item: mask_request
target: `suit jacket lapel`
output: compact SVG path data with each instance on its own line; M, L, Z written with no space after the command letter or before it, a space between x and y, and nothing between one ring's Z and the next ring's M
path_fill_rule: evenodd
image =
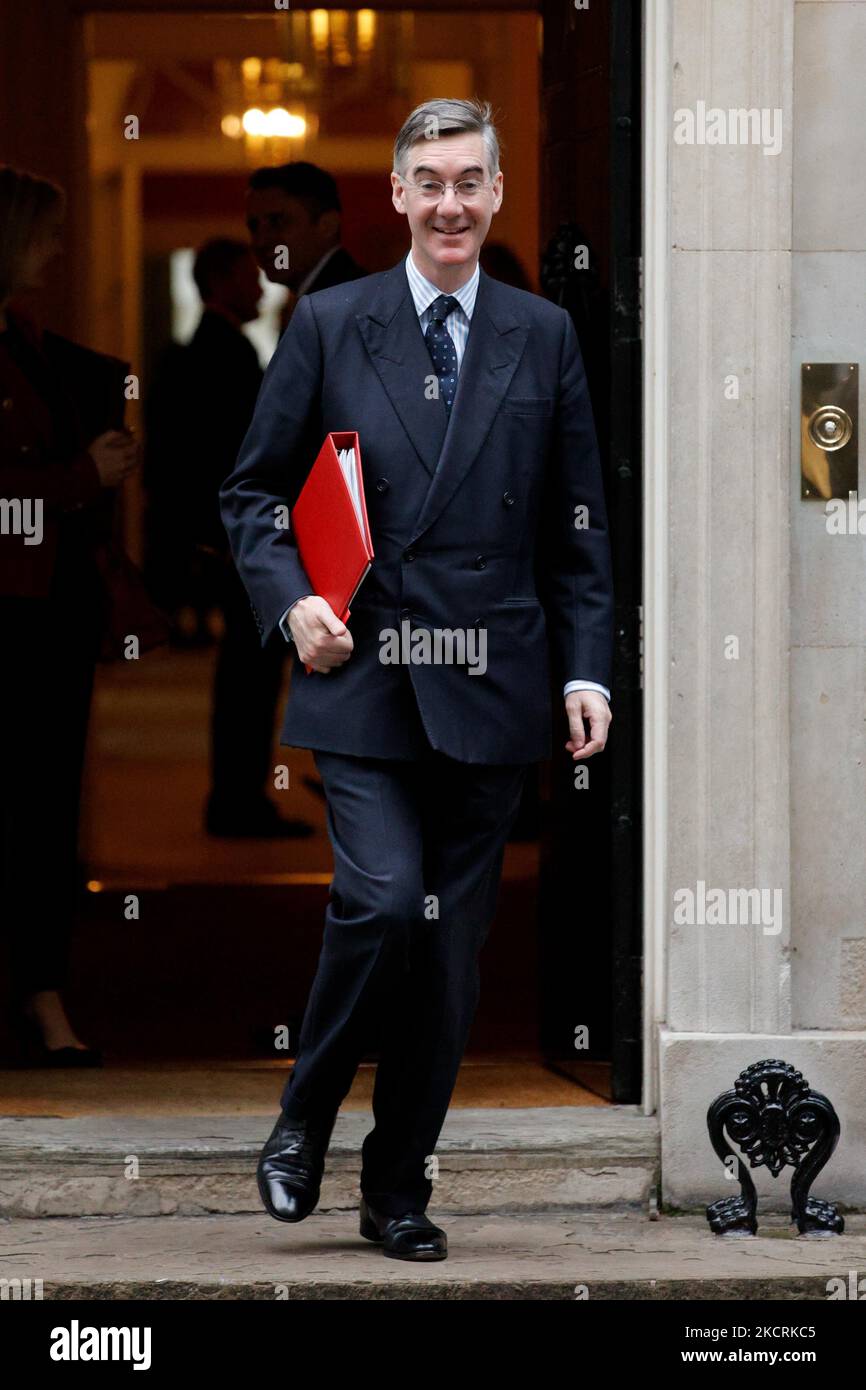
M436 519L450 500L475 462L492 425L524 350L528 331L510 308L499 284L482 270L456 393L436 472L414 526L412 540L418 539Z
M405 430L428 474L432 477L437 467L448 422L444 404L440 399L426 399L425 383L435 372L420 326L402 261L383 277L376 296L368 312L356 315L359 329L374 366Z
M431 400L425 397L425 383L434 372L401 261L383 276L369 310L356 316L359 330L378 375L419 458L432 480L414 527L413 538L419 537L438 517L475 462L524 351L528 330L510 307L499 283L482 271L450 421L441 399Z

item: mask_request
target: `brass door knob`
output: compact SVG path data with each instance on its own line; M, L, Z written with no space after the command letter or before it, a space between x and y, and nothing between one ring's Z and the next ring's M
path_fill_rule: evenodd
M807 427L810 438L815 445L825 451L830 452L843 448L851 438L853 430L853 422L847 411L841 407L833 405L823 405L812 412L807 421Z

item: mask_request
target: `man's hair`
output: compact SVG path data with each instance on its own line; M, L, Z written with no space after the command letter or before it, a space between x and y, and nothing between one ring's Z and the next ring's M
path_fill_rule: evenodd
M396 137L394 148L394 171L402 176L406 171L408 157L411 147L421 140L433 141L440 136L457 133L481 134L484 142L489 176L494 177L499 171L500 147L498 133L492 119L491 103L474 100L441 98L425 102L416 107L407 118Z
M252 253L249 244L243 241L226 238L217 238L207 242L198 251L195 257L193 268L193 277L202 300L207 300L211 295L215 281L230 275L238 261L243 257L250 257Z
M255 170L250 177L248 187L255 190L278 188L287 195L300 201L306 206L312 219L316 220L326 211L342 211L336 181L326 170L306 161L295 161L280 166L264 167Z

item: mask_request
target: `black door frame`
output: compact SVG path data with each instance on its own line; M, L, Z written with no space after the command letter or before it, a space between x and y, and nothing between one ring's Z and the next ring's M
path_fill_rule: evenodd
M539 891L539 1034L544 1061L553 1069L618 1103L639 1103L642 1096L643 857L642 534L642 328L641 317L642 225L642 5L629 0L607 0L607 30L590 30L583 40L572 19L566 41L579 70L573 79L581 84L580 136L589 168L598 180L597 160L606 159L607 246L589 247L589 266L576 269L571 255L584 239L588 192L576 160L569 167L565 221L547 246L542 274L543 290L571 312L581 343L599 435L611 536L615 599L615 640L611 701L614 720L606 753L587 764L588 787L576 793L570 761L556 756L549 768ZM607 71L606 122L587 120L585 91ZM561 11L545 5L545 42L557 43ZM562 86L563 60L554 48L557 76Z
M611 0L611 205L612 257L610 493L616 609L613 702L617 711L617 731L611 745L611 906L613 990L611 1089L614 1100L638 1102L642 1087L643 836L642 561L642 199L642 93L641 70L643 5L627 0Z

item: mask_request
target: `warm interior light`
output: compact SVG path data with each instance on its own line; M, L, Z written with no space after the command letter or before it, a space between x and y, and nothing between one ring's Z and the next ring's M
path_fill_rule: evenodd
M307 128L305 119L281 107L277 107L265 112L259 108L249 108L243 115L242 126L247 135L255 137L272 138L297 138L304 135Z
M306 130L306 122L302 117L289 113L285 108L277 107L268 112L266 118L268 129L267 133L272 136L288 138L296 138L302 136Z
M251 136L265 136L266 131L267 118L261 108L250 108L244 112L242 119L242 125L245 132Z
M223 117L221 121L221 129L223 134L231 138L239 138L243 132L243 128L241 118L234 114L228 114Z
M373 47L375 40L376 18L375 11L368 9L358 10L356 19L358 43L361 51L368 51Z
M312 40L315 48L319 50L327 48L329 36L329 11L321 9L310 12L310 27Z

